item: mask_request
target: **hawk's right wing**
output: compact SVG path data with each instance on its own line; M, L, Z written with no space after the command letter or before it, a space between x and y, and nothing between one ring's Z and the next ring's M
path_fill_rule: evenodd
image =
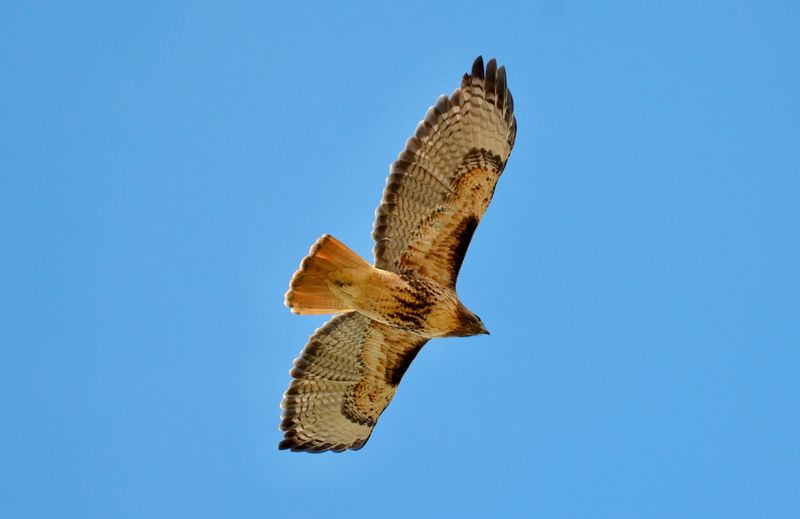
M280 449L316 452L331 450L339 452L348 449L359 449L366 443L380 415L390 402L403 375L427 339L381 324L355 312L350 312L333 318L316 331L294 363L294 367L290 373L293 378L281 404L283 409L281 428L285 433Z

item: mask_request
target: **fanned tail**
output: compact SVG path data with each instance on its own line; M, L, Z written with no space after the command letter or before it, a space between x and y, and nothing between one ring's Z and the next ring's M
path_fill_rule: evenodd
M373 268L367 262L331 235L326 234L317 240L311 248L308 255L301 263L300 267L293 276L290 282L290 287L285 296L285 303L295 314L334 314L348 311L352 309L330 289L340 283L341 273L348 271L359 271Z

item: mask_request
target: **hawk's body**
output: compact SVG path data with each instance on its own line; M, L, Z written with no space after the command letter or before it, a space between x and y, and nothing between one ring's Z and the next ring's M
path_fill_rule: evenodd
M455 290L458 273L472 235L490 202L498 179L513 148L516 131L512 98L507 88L504 68L490 60L485 70L480 56L451 97L442 96L428 112L392 167L373 231L376 261L373 267L328 234L316 242L293 277L285 302L296 314L339 314L315 332L290 373L294 378L284 396L281 428L286 432L280 447L303 451L359 449L367 440L378 418L392 398L400 379L423 345L431 338L487 333L481 321L459 301Z

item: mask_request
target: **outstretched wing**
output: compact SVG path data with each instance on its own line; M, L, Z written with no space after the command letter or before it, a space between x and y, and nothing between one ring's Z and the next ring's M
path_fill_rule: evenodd
M491 200L496 183L512 150L516 134L516 123L513 113L513 100L507 86L504 66L498 69L494 58L488 62L485 71L482 56L474 61L471 74L464 75L461 86L449 98L442 95L428 111L396 161L392 164L381 204L377 210L373 232L376 267L400 273L412 272L454 287L460 267L474 231Z
M283 409L281 429L286 433L278 448L299 451L321 452L328 450L339 452L349 449L359 449L366 443L380 415L390 402L403 375L427 339L381 324L355 312L336 316L316 331L305 347L290 373L293 378L281 404Z

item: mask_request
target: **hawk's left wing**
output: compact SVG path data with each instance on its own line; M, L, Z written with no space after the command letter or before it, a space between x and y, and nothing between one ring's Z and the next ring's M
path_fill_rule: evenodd
M333 318L315 332L295 363L290 375L294 378L284 395L281 429L286 435L278 448L296 451L322 452L328 450L339 452L349 449L359 449L366 443L380 415L390 402L403 375L427 339L381 324L355 312L350 312Z
M381 204L377 211L373 232L376 267L400 273L409 272L454 287L460 267L473 233L490 202L497 182L514 145L516 129L512 96L507 86L505 69L491 59L485 68L480 55L474 62L471 73L464 76L461 86L450 97L442 96L428 111L396 161L392 164Z

